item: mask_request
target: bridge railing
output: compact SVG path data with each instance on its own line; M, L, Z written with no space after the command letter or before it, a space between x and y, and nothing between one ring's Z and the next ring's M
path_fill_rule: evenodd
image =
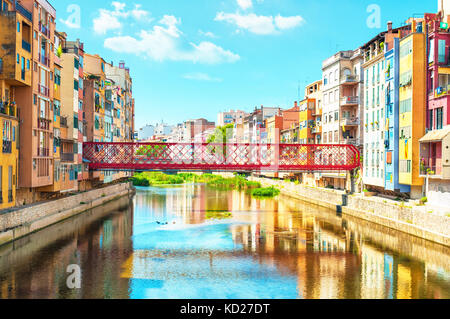
M88 161L91 169L126 170L178 170L257 171L347 171L360 167L360 155L358 149L352 145L312 145L290 144L224 144L190 143L179 144L175 143L83 143L83 158Z

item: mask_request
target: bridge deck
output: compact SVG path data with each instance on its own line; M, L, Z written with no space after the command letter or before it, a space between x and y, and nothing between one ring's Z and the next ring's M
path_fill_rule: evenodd
M167 143L91 143L83 143L83 157L89 164L90 169L97 170L139 170L210 171L272 171L276 172L307 171L349 171L360 167L360 155L358 149L352 145L321 145L279 144L210 144L204 143L200 144L194 143L183 144Z

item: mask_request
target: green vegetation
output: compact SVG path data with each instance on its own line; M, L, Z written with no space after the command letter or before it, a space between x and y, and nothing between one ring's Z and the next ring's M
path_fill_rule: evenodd
M233 177L229 178L225 178L219 175L208 174L198 175L190 173L181 173L177 175L169 175L158 172L145 172L143 173L138 173L133 176L132 181L134 186L142 186L144 187L158 185L172 185L188 183L202 183L214 188L226 190L245 190L253 196L262 197L274 197L280 195L280 190L274 187L262 188L262 186L259 182L249 181L243 176L237 174Z
M138 173L133 176L132 181L134 186L144 186L161 185L165 185L182 184L186 181L181 176L175 175L168 175L158 172L146 172L142 173Z
M424 204L428 202L428 201L427 197L422 197L420 200L420 205L426 205Z
M220 219L218 220L230 218L232 217L232 213L230 212L219 212L211 211L206 213L206 219Z
M272 186L273 187L263 188L258 188L251 190L251 195L257 197L275 197L279 195L280 194L280 190Z

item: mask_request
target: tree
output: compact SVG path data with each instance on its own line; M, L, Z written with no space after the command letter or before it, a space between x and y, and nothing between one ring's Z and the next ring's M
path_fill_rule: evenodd
M209 148L210 152L214 154L217 152L215 151L221 152L225 157L226 153L226 144L227 144L231 141L233 134L234 124L230 124L220 127L216 127L216 128L213 134L209 136L207 140L207 144L220 144L223 146L216 145Z

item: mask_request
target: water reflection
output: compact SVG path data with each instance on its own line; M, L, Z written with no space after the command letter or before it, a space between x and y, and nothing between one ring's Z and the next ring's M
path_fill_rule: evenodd
M350 217L340 218L332 211L287 198L258 200L238 191L221 191L209 189L202 185L185 185L177 187L139 189L131 206L126 199L70 220L0 249L0 298L286 298L450 298L450 254L447 248ZM82 290L70 290L66 288L66 268L68 264L80 264L82 269ZM205 215L209 211L232 212L233 218L224 220L208 220Z

